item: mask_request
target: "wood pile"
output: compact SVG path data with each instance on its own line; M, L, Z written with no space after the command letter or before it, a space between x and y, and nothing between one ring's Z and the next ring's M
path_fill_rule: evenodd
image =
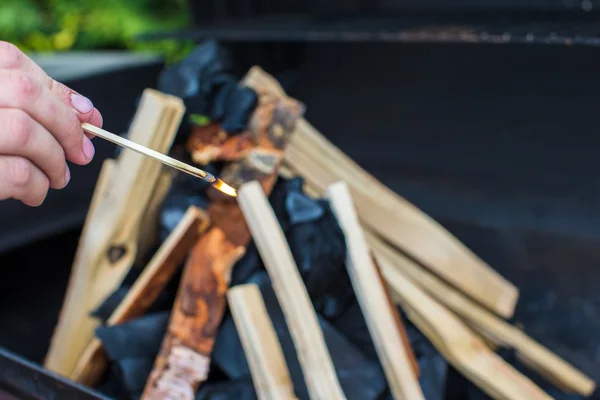
M183 266L165 329L138 394L130 397L145 399L194 399L212 375L215 344L226 314L231 314L258 399L295 399L300 397L291 364L257 283L232 284L232 275L252 244L256 246L290 335L309 399L358 398L345 385L297 261L269 199L278 180L298 176L304 179L304 192L314 199L326 199L344 237L349 288L358 302L388 390L393 399L424 399L417 359L406 331L407 322L415 325L451 365L492 399L551 399L550 395L494 352L501 347L511 347L522 361L565 391L590 397L596 386L592 380L506 321L511 318L518 300L518 290L431 218L376 180L347 157L303 118L304 104L287 96L276 80L258 67L252 68L240 84L255 91L259 99L244 132L228 136L217 122L195 127L186 145L192 159L201 165L216 161L225 165L218 176L238 190L237 199L208 188L208 208L190 206L163 243L157 243L158 212L173 182L173 172L126 149L115 160L106 160L96 188L79 245L63 308L44 367L90 387L97 387L113 360L95 330L126 325L147 313ZM144 94L128 135L130 139L164 153L169 152L185 112L182 99L149 89ZM93 314L113 292L117 292L130 271L138 269L137 277L103 325ZM403 321L396 306L409 318Z

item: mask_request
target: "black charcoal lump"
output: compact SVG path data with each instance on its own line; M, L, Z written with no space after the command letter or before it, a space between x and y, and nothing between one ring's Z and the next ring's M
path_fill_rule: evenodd
M387 387L383 372L379 364L367 358L325 319L318 315L321 329L343 390L349 400L372 400L379 399ZM279 339L292 380L297 397L301 400L309 399L308 392L294 345L286 323L285 318L273 289L267 273L259 270L246 282L259 285L269 316ZM213 362L232 379L236 380L250 375L250 373L241 343L231 315L227 315L222 323L213 352Z
M154 364L155 359L158 353L164 336L166 332L169 319L169 312L163 312L146 315L123 324L97 328L96 335L101 342L111 363L112 380L116 381L109 386L123 387L130 399L138 399L143 392L145 384Z
M270 200L276 215L285 234L295 261L311 298L316 309L322 316L329 320L337 319L354 299L354 293L345 266L346 248L344 235L332 211L328 202L322 199L312 199L303 192L303 180L300 178L290 179L280 179L273 190Z
M183 99L188 113L206 116L212 121L220 123L222 128L228 133L235 134L245 130L251 115L258 102L258 97L255 91L250 88L241 86L238 78L229 73L231 65L229 54L216 41L210 40L200 45L181 61L166 68L159 76L158 89L164 92L175 95Z

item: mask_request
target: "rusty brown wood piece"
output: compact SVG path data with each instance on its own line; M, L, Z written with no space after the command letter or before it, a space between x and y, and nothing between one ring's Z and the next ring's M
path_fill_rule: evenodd
M142 397L143 400L173 398L192 399L199 386L206 378L215 338L226 307L226 294L229 287L232 268L243 255L251 239L250 233L236 200L211 188L208 193L211 200L209 211L212 225L208 232L196 243L186 264L165 338ZM264 92L259 94L259 104L251 119L249 130L239 137L252 138L253 148L244 150L238 157L230 156L235 161L227 165L221 173L221 178L236 188L246 181L258 180L267 194L271 192L278 177L278 169L283 159L285 145L295 126L294 122L301 114L303 107L293 99L282 99ZM193 143L188 143L188 148L193 154L194 146L204 149L203 142L217 147L227 141L220 138L213 140L209 132L200 142L196 136ZM211 127L213 135L222 135L222 130ZM207 156L203 161L211 161L215 156Z
M188 254L193 245L209 226L209 219L207 213L193 206L188 209L175 229L163 243L122 301L109 318L107 325L117 325L131 320L144 314L154 302ZM94 338L86 348L75 369L73 376L73 381L93 387L101 377L106 368L108 360L99 339Z
M405 347L411 363L412 368L416 376L419 377L420 375L420 370L417 359L415 355L409 339L404 325L392 297L386 283L381 272L381 269L375 257L371 251L371 257L376 268L379 277L385 289L385 293L392 310L393 310L393 314L396 324L401 335L402 340Z

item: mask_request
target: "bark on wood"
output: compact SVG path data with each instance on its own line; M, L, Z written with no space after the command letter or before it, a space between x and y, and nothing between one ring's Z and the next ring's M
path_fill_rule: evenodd
M249 366L254 386L259 400L296 400L293 385L283 353L282 349L267 311L258 286L254 284L247 284L234 287L227 294L228 302Z
M331 184L338 181L345 181L350 185L359 215L364 224L409 254L437 274L491 310L506 318L513 315L518 296L517 288L498 274L441 226L413 205L386 187L361 168L338 149L305 120L301 118L286 153L286 163L322 192ZM281 95L285 92L273 78L258 68L253 68L252 73L252 88L270 88Z
M391 307L391 311L405 348L414 373L418 379L420 376L420 368L409 338L395 303L390 292L386 282L382 274L378 263L371 251L371 258L374 265L380 281L382 283L388 303Z
M119 286L136 257L140 224L153 193L162 167L160 163L129 150L124 150L117 159L115 175L101 197L88 223L94 227L82 234L67 294L45 363L45 367L57 373L70 377L82 353L93 337L98 321L88 314ZM168 152L184 112L182 100L151 90L145 90L130 130L130 139L160 152Z
M413 400L424 399L423 394L416 375L412 369L410 356L402 339L395 313L395 307L390 303L386 288L380 277L377 267L372 261L370 251L365 240L363 232L358 220L348 186L342 181L329 186L327 196L345 237L347 250L346 266L354 289L383 368L392 394L397 399Z
M264 192L257 182L251 182L242 186L238 192L238 200L264 264L272 281L272 285L285 317L286 322L291 334L311 399L346 399L339 382L312 304L281 228Z
M192 399L200 384L205 380L218 327L224 314L232 267L242 257L251 238L244 217L234 199L210 187L209 192L210 199L209 212L212 224L211 228L195 245L185 267L166 336L147 384L142 399L164 399L177 395L184 399ZM253 148L231 157L235 161L227 165L220 175L221 179L236 188L246 181L259 181L265 193L270 193L278 177L278 168L282 161L285 146L303 107L295 100L272 95L267 91L258 91L259 103L251 118L248 130L240 136L252 139ZM206 142L212 145L220 140L214 140L206 133L202 142L196 136L190 139L193 143L187 146L193 152L195 146L203 150L202 143ZM203 160L214 160L218 151L212 150ZM220 129L212 129L213 135L221 135Z
M131 320L143 315L154 302L182 263L196 241L208 229L209 221L207 213L197 208L192 206L186 212L177 226L163 243L109 319L107 325L117 325ZM77 365L73 374L73 380L84 385L93 386L98 382L105 370L108 362L101 341L95 337L87 347Z

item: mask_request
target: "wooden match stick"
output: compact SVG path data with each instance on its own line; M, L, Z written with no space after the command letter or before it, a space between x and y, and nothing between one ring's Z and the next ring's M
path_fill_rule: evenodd
M513 315L518 296L517 288L497 273L440 225L412 204L392 191L365 171L330 142L304 119L300 119L286 153L286 162L290 166L322 193L329 185L338 181L346 181L350 187L359 216L364 224L417 259L428 268L491 310L506 318ZM285 93L277 81L258 67L253 67L248 81L253 88L267 88L283 96Z
M165 165L201 179L214 185L214 187L226 194L236 197L236 190L211 174L198 168L182 162L164 154L112 133L88 123L83 123L82 127L84 131L123 147L158 161Z
M387 259L390 263L385 265L384 275L392 273L388 268L395 268L401 272L429 294L463 319L478 332L494 344L515 349L517 356L523 360L526 364L557 385L567 391L573 391L585 396L590 396L596 388L595 382L580 371L529 337L526 333L503 320L471 300L464 295L423 268L371 233L366 232L367 241L376 254Z
M229 290L227 295L229 307L247 359L256 393L259 400L297 400L284 355L258 286L254 284L238 285Z
M344 233L347 251L346 265L354 290L356 294L388 382L392 395L397 399L413 400L424 399L421 388L412 367L392 310L385 288L372 258L356 214L348 186L342 181L329 186L327 193L331 206Z
M209 225L208 213L193 206L188 209L179 223L163 243L154 256L135 282L125 297L111 315L106 324L110 326L117 325L131 320L144 314L154 302L177 270L198 238L205 232ZM87 347L77 365L73 374L73 381L89 386L94 386L101 377L106 367L107 362L101 341L95 337Z
M262 188L257 182L249 182L238 189L238 202L259 252L271 279L275 293L281 306L295 346L311 399L346 399L340 385L313 307L281 228Z

